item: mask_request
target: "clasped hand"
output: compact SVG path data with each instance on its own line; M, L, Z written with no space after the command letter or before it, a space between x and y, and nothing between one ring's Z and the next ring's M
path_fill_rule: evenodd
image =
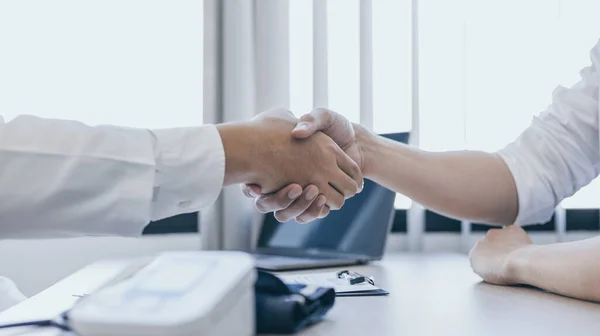
M338 210L346 199L363 190L362 169L363 161L355 135L355 128L362 130L359 125L354 125L341 115L325 109L317 109L296 121L288 111L285 118L294 124L281 123L282 110L275 110L261 114L252 121L269 122L270 132L276 133L278 138L289 139L279 144L272 143L274 158L285 154L285 146L298 143L298 148L288 163L290 171L282 178L272 178L278 172L282 172L281 168L271 165L265 168L269 173L255 183L247 183L241 188L245 195L255 199L256 208L263 213L274 212L277 219L282 222L295 218L297 222L304 223L327 216L330 210ZM293 175L300 169L305 174Z
M256 200L257 208L263 212L270 212L283 209L280 201L275 204L271 201L283 199L291 201L284 208L288 208L294 200L299 200L296 205L303 207L302 213L312 207L312 214L325 215L330 209L337 210L343 206L345 199L353 196L363 188L363 177L355 149L350 142L345 144L335 140L323 132L317 132L314 126L304 127L288 110L276 109L259 114L249 124L253 131L248 133L260 137L259 144L254 153L248 153L253 159L253 166L246 170L252 172L244 177L246 196L264 195ZM276 212L277 218L283 221L287 219L284 212ZM251 138L246 141L255 141Z

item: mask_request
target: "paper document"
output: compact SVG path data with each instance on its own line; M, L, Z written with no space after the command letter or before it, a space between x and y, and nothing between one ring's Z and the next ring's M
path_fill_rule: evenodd
M363 283L351 285L348 279L339 279L336 272L323 272L321 273L284 274L278 274L277 276L284 282L290 284L298 283L301 284L323 287L330 287L335 290L336 294L341 294L340 296L344 296L343 294L366 295L384 295L389 293L369 283Z

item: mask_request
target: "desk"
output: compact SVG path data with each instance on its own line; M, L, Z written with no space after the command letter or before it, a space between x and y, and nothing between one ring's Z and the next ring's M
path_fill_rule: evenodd
M362 273L374 276L377 284L390 292L390 296L376 297L339 297L326 320L299 334L305 336L336 335L448 335L467 336L474 335L530 336L539 335L597 335L600 331L600 305L562 297L529 288L495 286L481 283L479 278L471 272L466 256L457 254L447 255L398 255L387 255L383 261L367 266L352 268ZM0 315L1 322L44 317L60 312L74 302L73 293L84 293L115 273L115 266L98 266L92 271L81 271L27 301ZM55 331L40 331L32 332L4 331L0 336L11 335L43 336L58 335Z

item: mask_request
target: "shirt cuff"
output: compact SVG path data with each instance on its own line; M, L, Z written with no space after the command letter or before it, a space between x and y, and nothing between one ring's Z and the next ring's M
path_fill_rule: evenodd
M555 208L553 205L549 207L544 197L533 192L535 189L534 183L535 179L528 170L526 166L520 160L519 151L516 143L512 143L496 152L496 153L504 162L508 168L514 180L516 186L518 198L518 213L513 225L521 226L538 224L547 222L553 215Z
M156 174L154 188L152 219L154 221L184 213L196 212L216 201L219 195L223 185L225 170L225 155L220 135L215 125L204 125L199 127L157 130L151 131L155 139Z

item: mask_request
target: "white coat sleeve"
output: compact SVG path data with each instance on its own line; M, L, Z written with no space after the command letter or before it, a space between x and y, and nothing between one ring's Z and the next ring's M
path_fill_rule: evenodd
M221 138L215 126L209 125L188 128L151 130L103 126L91 127L78 122L37 118L32 116L20 116L9 122L0 122L0 238L63 237L87 235L105 235L138 236L149 222L178 214L197 211L215 201L221 190L224 177L225 159Z
M515 224L520 225L543 223L550 219L556 206L564 199L571 196L582 187L588 184L600 174L600 159L598 113L598 95L600 76L600 42L591 51L591 65L581 70L579 81L571 88L559 87L553 92L551 105L542 113L533 119L532 124L522 133L518 139L498 152L508 167L515 181L518 194L518 215Z

